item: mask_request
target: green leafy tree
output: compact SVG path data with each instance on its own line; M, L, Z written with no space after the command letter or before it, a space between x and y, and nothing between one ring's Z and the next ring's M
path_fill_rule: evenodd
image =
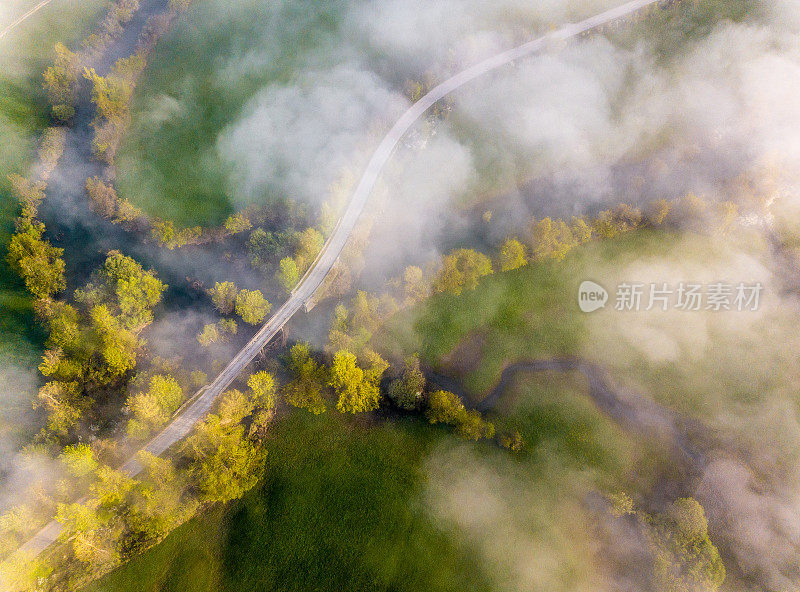
M75 112L74 107L77 77L76 67L77 55L69 50L65 45L58 42L55 46L55 57L53 65L46 69L43 76L44 80L43 85L46 92L55 117L60 121L65 122L72 118Z
M343 350L335 354L330 370L328 382L338 396L337 409L343 413L354 413L370 411L378 408L380 403L380 393L377 380L373 377L368 377L363 369L358 367L356 355L348 351Z
M131 85L123 79L113 75L105 77L98 75L93 68L84 69L84 77L92 82L92 101L96 107L98 116L108 120L124 115L127 111L132 91Z
M447 292L458 295L464 290L473 290L477 287L480 277L492 274L492 267L490 259L483 254L471 249L457 249L444 257L442 268L435 280L433 288L435 292Z
M146 438L156 429L164 425L174 411L178 409L183 399L183 392L177 381L173 377L162 375L155 375L150 380L148 389L129 398L128 406L132 416L128 424L127 431L130 436L136 438Z
M101 289L116 306L123 322L128 329L138 332L151 323L153 319L152 309L161 301L162 295L167 286L160 281L153 270L145 271L140 264L133 259L116 251L111 251L99 273L102 284Z
M7 260L12 269L16 271L23 279L28 290L38 298L49 298L66 288L64 273L66 267L62 258L63 249L54 247L43 237L44 225L38 221L22 219L16 232L12 237L7 248Z
M458 396L448 391L438 390L430 393L428 400L428 407L426 415L431 424L442 423L452 425L456 424L460 419L465 411L464 405Z
M223 502L238 498L258 482L263 462L263 453L245 437L244 429L240 424L225 424L219 415L211 414L197 426L195 433L188 441L194 460L194 480L203 500L213 502Z
M77 444L72 446L67 446L62 452L59 457L62 463L64 464L71 475L77 478L83 478L93 474L99 465L90 446L86 444Z
M717 591L726 578L726 571L719 552L709 538L707 520L702 506L692 498L680 498L674 502L670 510L653 521L652 537L655 553L655 568L654 572L656 588L668 592L692 592L698 590Z
M287 403L293 406L305 409L312 413L317 414L323 413L326 409L325 401L322 396L322 387L325 381L325 375L324 368L311 357L309 343L298 343L290 349L288 366L293 378L284 388L284 397Z
M34 218L37 214L38 206L45 197L46 183L42 181L34 182L27 178L16 174L11 174L7 177L10 183L12 191L22 207L22 217L26 219Z
M238 330L238 326L235 320L231 319L224 319L214 323L206 324L201 332L197 335L197 339L201 346L207 347L213 344L221 343L225 343L229 341L231 336L237 334Z
M289 239L289 234L281 232L269 232L259 227L252 231L248 240L248 253L251 265L257 268L264 268L268 266L282 254L286 252Z
M388 395L400 409L411 410L416 409L420 404L422 400L426 382L425 376L420 368L419 356L415 355L405 359L405 367L403 373L400 378L392 381L389 386Z
M419 302L423 300L428 296L429 288L421 268L416 266L409 266L405 268L403 275L403 290L405 302L411 304Z
M466 410L458 396L448 391L438 390L430 394L428 401L428 408L426 414L431 424L442 423L454 426L457 434L464 439L477 440L483 438L490 438L494 436L495 429L493 424L485 421L477 411L471 410Z
M111 313L106 305L97 305L91 309L90 314L92 331L99 345L98 351L102 357L103 364L95 367L92 378L97 382L103 384L122 376L135 366L139 342L135 335L129 330L115 317Z
M277 392L275 379L268 371L261 371L250 376L247 383L252 392L252 398L255 404L260 407L268 410L275 407L277 398Z
M227 281L223 282L217 282L214 287L209 290L209 294L211 295L213 304L218 311L222 314L232 314L235 308L238 291L236 285L232 282Z
M271 305L264 297L260 290L248 290L244 289L238 292L236 299L235 310L244 322L253 325L260 324L271 310Z
M532 251L534 259L541 261L551 258L561 260L573 247L577 245L577 241L570 228L563 220L559 219L554 220L548 217L532 223Z
M224 224L224 229L230 234L236 234L247 231L252 228L252 224L245 214L240 212L241 213L236 213L227 218Z
M313 228L309 228L297 234L295 238L295 261L299 270L304 271L308 268L322 249L324 244L324 239L321 233L317 230Z
M591 240L595 230L581 217L573 216L572 219L570 228L574 237L578 244L582 244Z
M505 241L501 247L500 253L498 259L498 264L501 271L508 271L517 269L527 264L524 245L517 238L510 238Z
M289 257L285 257L280 262L279 267L275 275L276 279L286 292L290 292L297 284L299 280L299 269L293 258Z

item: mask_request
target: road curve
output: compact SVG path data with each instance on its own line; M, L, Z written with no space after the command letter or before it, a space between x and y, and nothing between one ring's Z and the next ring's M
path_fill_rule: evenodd
M629 16L634 13L665 0L634 0L577 23L567 25L542 37L496 55L466 69L432 89L409 108L394 125L382 141L370 160L339 223L314 264L291 294L289 298L237 354L215 380L162 431L142 449L158 456L186 436L192 428L210 409L214 402L299 309L312 298L336 263L353 229L378 178L400 140L427 110L447 95L483 75L534 53L551 43L571 38ZM55 541L61 532L61 524L54 520L49 523L19 549L29 557L38 555ZM120 468L133 477L143 469L133 456Z
M0 40L22 23L41 9L49 4L54 0L43 0L5 28L0 31Z

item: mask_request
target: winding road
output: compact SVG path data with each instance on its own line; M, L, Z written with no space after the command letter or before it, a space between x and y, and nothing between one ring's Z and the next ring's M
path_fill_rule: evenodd
M150 453L159 455L186 436L197 422L207 413L218 398L299 309L306 305L319 289L339 258L377 180L400 140L428 109L449 94L481 76L541 50L552 43L566 40L625 18L652 5L661 4L665 0L635 0L574 24L569 24L544 36L489 58L459 73L432 89L409 108L394 125L384 138L371 158L352 196L347 208L316 261L291 294L289 298L237 354L213 382L199 391L192 402L161 432L143 448ZM20 552L30 556L36 556L53 543L61 532L61 524L53 520L20 548ZM133 456L120 468L131 476L138 474L143 468Z

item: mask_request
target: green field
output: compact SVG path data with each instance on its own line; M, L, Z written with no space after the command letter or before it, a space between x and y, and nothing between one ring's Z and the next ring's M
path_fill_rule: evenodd
M4 311L0 323L0 357L3 361L3 381L9 391L3 402L3 406L16 405L28 410L30 404L27 393L16 392L22 387L14 376L15 368L34 368L37 364L38 353L43 337L33 318L32 301L17 277L7 266L5 260L5 247L12 231L13 220L17 213L17 201L10 195L7 174L27 174L35 156L36 144L40 133L49 124L48 111L41 85L41 75L51 59L55 43L61 41L68 45L76 45L95 23L106 6L105 0L55 0L0 40L0 307ZM13 0L4 3L0 12L0 29L38 3L33 0ZM0 430L18 430L20 425L0 426ZM13 412L5 417L17 417L18 413Z
M277 427L271 444L264 481L240 501L215 509L181 527L161 544L88 590L123 592L127 590L230 590L320 590L442 590L485 589L483 574L471 563L467 549L452 542L427 519L414 502L420 491L422 459L444 435L416 423L359 425L343 421L340 416L328 414L318 418L296 412Z
M436 295L421 305L396 315L376 338L376 347L396 359L417 351L425 362L460 377L476 396L485 393L496 382L503 367L515 361L581 353L587 334L586 318L577 307L577 287L583 279L591 279L597 270L644 255L668 252L676 236L658 231L640 231L611 241L590 243L570 252L564 261L549 261L532 264L514 271L496 274L483 278L477 290L459 295Z
M296 411L275 426L263 482L240 501L210 510L176 530L159 545L87 588L87 592L215 591L476 590L499 589L512 568L492 552L494 545L506 546L516 536L544 555L561 557L559 568L538 574L536 590L590 590L593 558L586 536L588 519L582 501L590 490L614 491L629 484L634 473L642 483L656 458L599 414L585 397L583 381L576 376L521 377L512 387L496 421L521 430L529 446L519 457L488 444L463 443L448 434L448 428L432 427L414 418L384 421L367 418L345 419L333 412L317 417ZM496 522L483 515L483 508L501 504L505 517ZM475 499L459 499L465 486ZM482 488L471 480L487 478Z
M227 125L237 120L244 105L265 85L289 81L307 59L315 59L321 69L330 66L333 58L323 50L341 18L342 1L320 3L307 0L279 5L252 0L231 3L220 0L196 0L171 31L159 42L135 95L132 112L132 124L118 155L118 188L121 194L149 214L173 220L180 226L220 224L236 207L229 192L228 169L215 150L217 138ZM258 203L266 203L274 196L266 195Z

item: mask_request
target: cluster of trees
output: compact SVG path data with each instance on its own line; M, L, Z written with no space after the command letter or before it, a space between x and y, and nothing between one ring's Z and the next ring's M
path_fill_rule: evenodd
M129 104L135 82L115 66L114 70L107 76L99 76L94 69L85 69L84 76L92 82L92 101L96 108L96 115L92 123L94 131L94 137L92 141L92 151L95 157L108 164L113 164L117 148L127 127L129 118Z
M123 25L130 21L133 16L139 8L139 0L115 0L111 5L106 15L99 25L82 43L84 57L84 61L89 61L92 57L97 55L105 49L116 38L121 34Z
M53 116L57 121L64 122L71 120L75 112L74 106L76 101L79 66L79 56L71 51L61 43L57 43L54 48L55 54L53 65L47 68L43 75L44 79L43 83L51 108Z
M127 200L120 198L112 185L104 183L99 177L92 177L86 180L86 189L92 210L103 217L111 220L116 223L125 224L134 222L142 217L142 212Z
M277 282L288 292L292 290L299 280L301 276L311 265L324 246L324 238L322 233L315 228L307 228L306 230L296 233L293 239L294 252L293 256L284 257L280 262L275 275Z
M45 322L49 331L45 352L39 370L48 380L38 393L38 406L47 412L47 423L42 435L46 437L66 437L90 408L95 400L100 399L110 388L123 383L135 367L138 353L142 345L138 334L153 321L153 309L160 301L166 286L158 279L153 271L146 271L134 260L117 252L111 252L101 268L84 288L75 291L74 304L42 297L37 301L36 312Z
M162 459L145 452L138 453L137 460L144 469L136 478L111 467L119 462L122 451L114 440L99 440L67 446L59 456L63 477L54 484L37 484L33 489L45 497L7 509L0 517L0 556L13 551L39 527L43 518L54 513L63 526L56 551L37 562L22 558L17 565L10 565L11 575L23 589L74 590L158 542L173 529L192 516L203 503L226 501L239 497L260 479L266 454L262 442L267 427L273 418L277 395L276 381L270 373L261 370L248 377L246 392L233 389L224 393L215 411L203 420L174 459ZM166 374L153 374L128 404L137 408L137 415L129 421L128 429L134 437L144 437L165 420L164 411L179 406L182 396L179 381ZM80 502L68 501L87 492Z
M202 228L199 226L177 229L175 225L172 221L165 220L158 218L152 218L150 228L151 236L161 245L171 250L191 244L198 244L203 241L203 235Z
M246 324L257 325L264 321L271 309L271 305L259 290L238 289L232 281L216 282L214 287L208 290L215 308L223 315L231 315L235 312ZM231 320L225 320L218 323L206 326L201 336L208 330L206 342L199 336L201 344L206 345L221 340L227 335L232 335L236 333L236 322Z
M169 4L168 14L151 16L145 27L136 50L131 56L118 59L107 76L100 76L92 68L84 67L84 76L93 83L92 100L98 112L93 123L94 135L92 146L93 152L97 158L112 166L119 145L129 123L129 106L134 88L147 63L147 58L154 48L158 39L168 28L170 22L178 12L188 7L190 0L172 0ZM130 20L139 7L139 0L116 0L100 27L85 43L86 47L98 50L106 46L110 41L121 33L122 25Z
M433 281L433 291L437 293L447 292L458 295L464 290L473 290L477 287L479 278L492 274L493 270L491 260L485 255L472 249L460 248L453 251L443 258L441 269Z
M719 552L711 540L708 531L708 522L702 505L693 498L678 498L664 513L652 515L636 510L633 500L623 492L610 497L612 514L618 517L629 515L634 516L645 537L649 541L653 565L652 579L654 589L676 592L691 592L697 590L717 591L725 581L726 571Z
M479 412L474 410L467 410L459 397L449 391L437 390L429 395L426 415L431 424L440 423L453 426L457 434L464 439L477 440L484 438L489 439L494 437L495 429L493 424L484 420Z
M111 4L105 17L97 29L82 42L82 52L74 53L61 43L56 44L53 64L45 70L43 84L54 119L59 122L66 123L74 117L77 94L77 84L82 67L90 61L92 57L102 50L122 32L122 25L128 22L139 7L139 0L117 0Z
M206 347L214 344L227 343L231 337L237 334L238 330L238 325L236 321L232 319L222 319L215 323L210 323L205 325L201 332L197 335L197 339L201 346Z
M494 263L488 256L473 249L458 248L445 255L437 267L424 270L417 266L408 266L396 284L399 288L398 298L406 305L412 305L425 299L432 293L460 294L477 286L480 279L497 271L510 271L527 265L529 261L561 260L574 248L593 239L608 239L644 226L655 227L666 225L677 227L690 227L707 231L727 231L738 216L738 205L729 201L710 203L690 193L678 201L654 200L641 209L625 204L599 212L595 218L572 217L570 221L548 217L531 221L527 238L524 242L517 237L509 237L500 245Z

